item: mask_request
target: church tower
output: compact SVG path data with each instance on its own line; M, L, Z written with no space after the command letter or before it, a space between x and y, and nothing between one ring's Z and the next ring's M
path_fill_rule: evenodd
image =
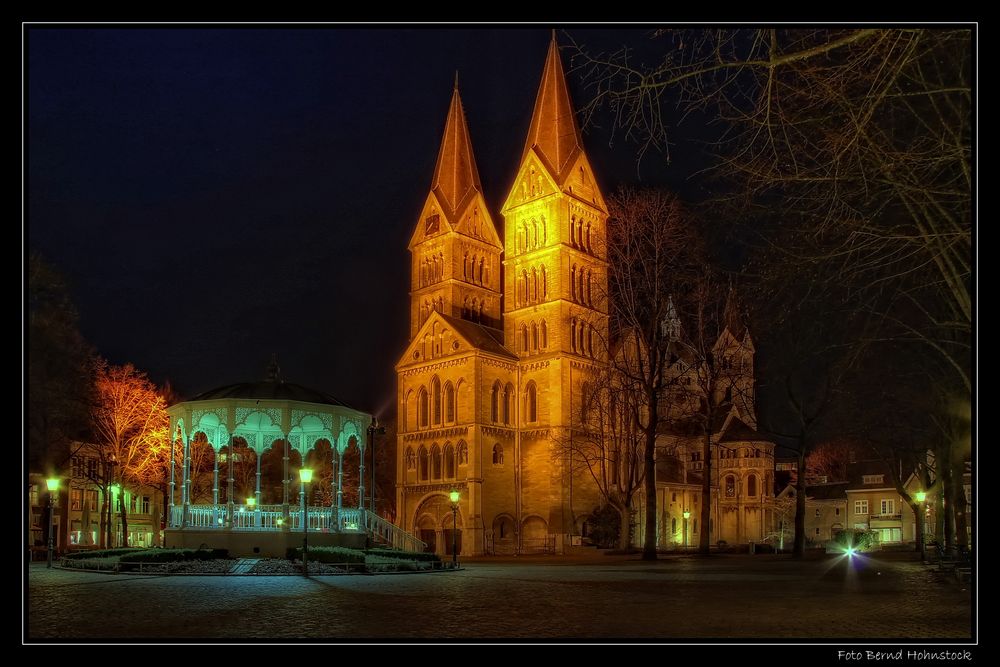
M485 202L460 95L456 79L431 186L408 246L411 253L411 290L410 339L414 337L420 327L433 311L496 329L500 329L500 257L502 245Z
M581 514L592 510L600 500L584 492L584 484L574 484L567 471L573 468L562 443L572 438L572 425L579 422L584 394L604 360L608 334L606 238L607 210L582 143L556 41L553 32L516 178L501 210L505 220L505 289L504 338L507 348L521 359L518 379L521 474L518 480L523 539L532 540L544 531L551 536L578 533Z

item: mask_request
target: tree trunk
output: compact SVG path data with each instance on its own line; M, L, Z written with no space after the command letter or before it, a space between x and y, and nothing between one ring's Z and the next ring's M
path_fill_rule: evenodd
M632 548L631 539L630 523L631 515L631 509L630 504L626 504L625 506L621 507L617 505L613 505L619 513L620 519L620 524L618 540L618 548L623 551L627 551Z
M700 517L701 521L701 531L699 535L699 554L708 555L710 551L712 520L711 522L712 500L711 473L714 463L712 458L711 435L707 426L704 435L702 454L703 463L702 478L702 501ZM720 529L716 526L716 530Z
M656 545L656 521L657 507L656 484L655 455L656 419L650 419L650 427L646 429L644 455L645 477L644 481L645 491L645 533L642 560L657 560ZM652 416L657 408L656 396L654 393L646 404Z
M100 527L98 541L99 548L109 548L110 543L108 539L109 533L107 528L108 522L109 493L107 489L103 487L101 489L102 497L102 501L100 517Z
M125 498L124 495L125 491L122 488L121 495L121 511L120 509L122 532L122 542L121 546L126 547L130 547L128 536L128 532L127 527L128 527Z
M923 503L912 501L909 504L914 513L915 521L915 551L920 554L922 560L926 560L926 556L924 532L924 528L925 518L922 509Z
M804 439L800 437L799 441L798 470L795 488L796 494L795 533L793 555L797 558L803 557L805 552L805 542L806 484L806 451Z

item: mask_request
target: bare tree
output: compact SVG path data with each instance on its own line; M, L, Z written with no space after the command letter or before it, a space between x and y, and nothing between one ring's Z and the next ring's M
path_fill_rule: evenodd
M867 334L872 339L919 344L939 355L967 392L971 391L971 137L972 65L971 30L949 26L941 28L870 29L822 28L660 30L649 33L650 41L610 53L596 53L584 45L575 45L574 65L594 93L580 112L590 122L607 111L613 131L638 144L640 158L649 148L666 153L679 121L695 112L720 130L711 147L719 159L710 173L720 181L717 187L754 227L744 235L783 255L789 264L824 266L810 278L848 286L859 311L867 311L881 326Z
M162 468L162 460L169 455L169 424L165 409L165 402L151 382L131 365L113 366L102 365L98 370L95 382L96 398L91 417L95 438L89 448L107 471L104 475L105 494L107 498L107 487L119 484L123 495L126 483L136 485L149 483ZM120 512L124 541L128 540L127 505L122 498ZM108 518L109 544L111 526Z
M616 381L637 397L635 424L643 439L643 458L645 501L645 515L643 559L656 560L656 485L655 466L656 441L661 416L660 407L671 379L665 372L672 332L664 324L670 311L671 295L690 289L693 278L704 265L701 242L676 197L662 191L622 189L609 199L608 241L610 338L617 346L609 351L608 362L616 374Z
M557 456L562 460L570 460L571 474L584 473L591 478L605 503L618 513L620 520L618 547L624 550L631 545L630 525L635 495L642 487L647 469L643 462L645 439L637 424L645 404L643 393L635 391L635 384L611 366L605 366L584 386L584 395L575 410L573 423L579 425L555 439Z

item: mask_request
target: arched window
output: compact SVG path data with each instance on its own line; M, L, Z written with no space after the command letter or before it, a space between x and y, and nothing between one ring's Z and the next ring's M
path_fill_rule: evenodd
M588 328L588 352L589 356L594 356L593 343L594 345L594 330L592 326Z
M587 251L592 251L591 242L591 223L588 221L586 228L586 232L585 243Z
M584 244L584 234L583 227L584 221L582 216L577 221L577 233L578 245L582 248Z
M513 409L514 391L512 385L508 383L505 387L503 397L504 401L503 406L503 423L508 425L511 424L514 410Z
M418 397L418 428L427 428L428 424L428 393L425 388L421 387Z
M532 322L531 327L531 347L532 351L537 351L539 348L539 335L538 328L536 323Z
M496 381L493 386L491 394L491 421L495 423L499 422L500 416L500 408L502 397L502 390L500 382Z
M427 481L429 468L428 463L428 453L425 446L421 445L418 451L418 478L422 481Z
M571 233L571 243L574 247L577 245L576 232L576 220L575 216L572 216L571 219L570 229Z
M547 327L546 323L543 319L540 326L540 345L542 349L547 349Z
M463 257L463 279L468 280L469 276L469 255L467 251Z
M504 456L503 447L498 443L494 445L492 452L492 461L493 465L498 466L502 466L504 462Z
M736 487L735 476L730 475L725 478L725 493L726 497L735 497L736 493Z
M584 283L585 273L582 267L578 273L578 298L581 303L584 303L585 295Z
M525 396L524 400L525 406L525 418L528 423L533 423L537 421L537 392L535 383L532 381L527 384L525 391Z
M455 420L455 391L451 382L447 382L444 387L445 417L445 421L452 424Z
M459 466L468 465L468 447L464 441L460 441L456 449L457 457L457 465Z
M433 424L438 425L441 423L442 410L441 401L441 386L439 381L435 376L431 381L432 417Z
M530 298L532 303L537 303L539 294L538 289L538 275L536 269L532 267L531 278L531 293Z
M540 269L541 296L542 301L547 298L547 277L546 270L543 264Z
M571 321L571 343L573 352L577 352L577 322L575 318Z
M671 533L674 534L677 532L677 521L676 517L672 517L671 520Z
M405 453L405 465L407 471L411 471L416 469L416 456L412 448L413 447L408 447Z
M445 445L443 454L444 458L444 477L447 479L455 479L455 454L453 446L449 443Z
M431 478L435 480L441 479L442 471L442 460L440 447L436 444L433 444L430 451L431 467Z
M592 272L588 268L587 275L587 285L586 297L588 304L593 305L592 296Z
M528 330L526 325L522 324L520 328L521 340L521 346L522 352L527 352L529 348L528 345L529 344L528 337Z
M752 474L747 478L747 495L750 497L757 497L757 479L756 475Z
M585 338L585 332L586 324L583 322L581 322L578 329L579 337L578 346L578 350L580 354L586 354L585 345L584 346Z
M571 268L571 300L575 302L577 301L577 280L576 278L577 272L575 264Z
M532 247L538 247L538 228L537 223L533 218L531 222L532 228Z
M479 260L479 272L478 274L479 284L484 284L484 260L486 259L481 257Z
M529 303L528 284L528 275L526 270L522 270L522 281L524 292L522 296L522 303L525 304Z

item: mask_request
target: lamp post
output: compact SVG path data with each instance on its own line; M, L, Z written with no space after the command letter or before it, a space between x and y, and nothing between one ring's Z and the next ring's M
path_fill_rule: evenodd
M452 504L453 522L453 537L452 541L453 569L457 567L457 515L458 505L460 498L460 493L454 489L449 493L449 498Z
M385 433L385 427L379 424L377 416L374 416L368 428L368 440L371 451L371 512L376 513L376 505L375 496L376 492L375 483L376 472L375 463L375 435Z
M688 544L688 522L692 513L688 510L686 508L683 512L683 544L686 551Z
M46 484L49 495L48 540L47 568L51 568L52 564L54 548L54 526L53 517L55 505L54 504L54 497L59 489L59 478L47 478Z
M921 556L921 561L926 560L926 516L924 506L926 498L926 493L923 491L919 491L915 493L915 498L919 504L919 510L920 516L916 519L921 527L921 533L919 537L919 548Z
M308 570L308 486L311 481L313 473L312 469L306 468L299 469L300 479L306 489L306 496L304 504L303 521L303 572L305 577L309 577Z

